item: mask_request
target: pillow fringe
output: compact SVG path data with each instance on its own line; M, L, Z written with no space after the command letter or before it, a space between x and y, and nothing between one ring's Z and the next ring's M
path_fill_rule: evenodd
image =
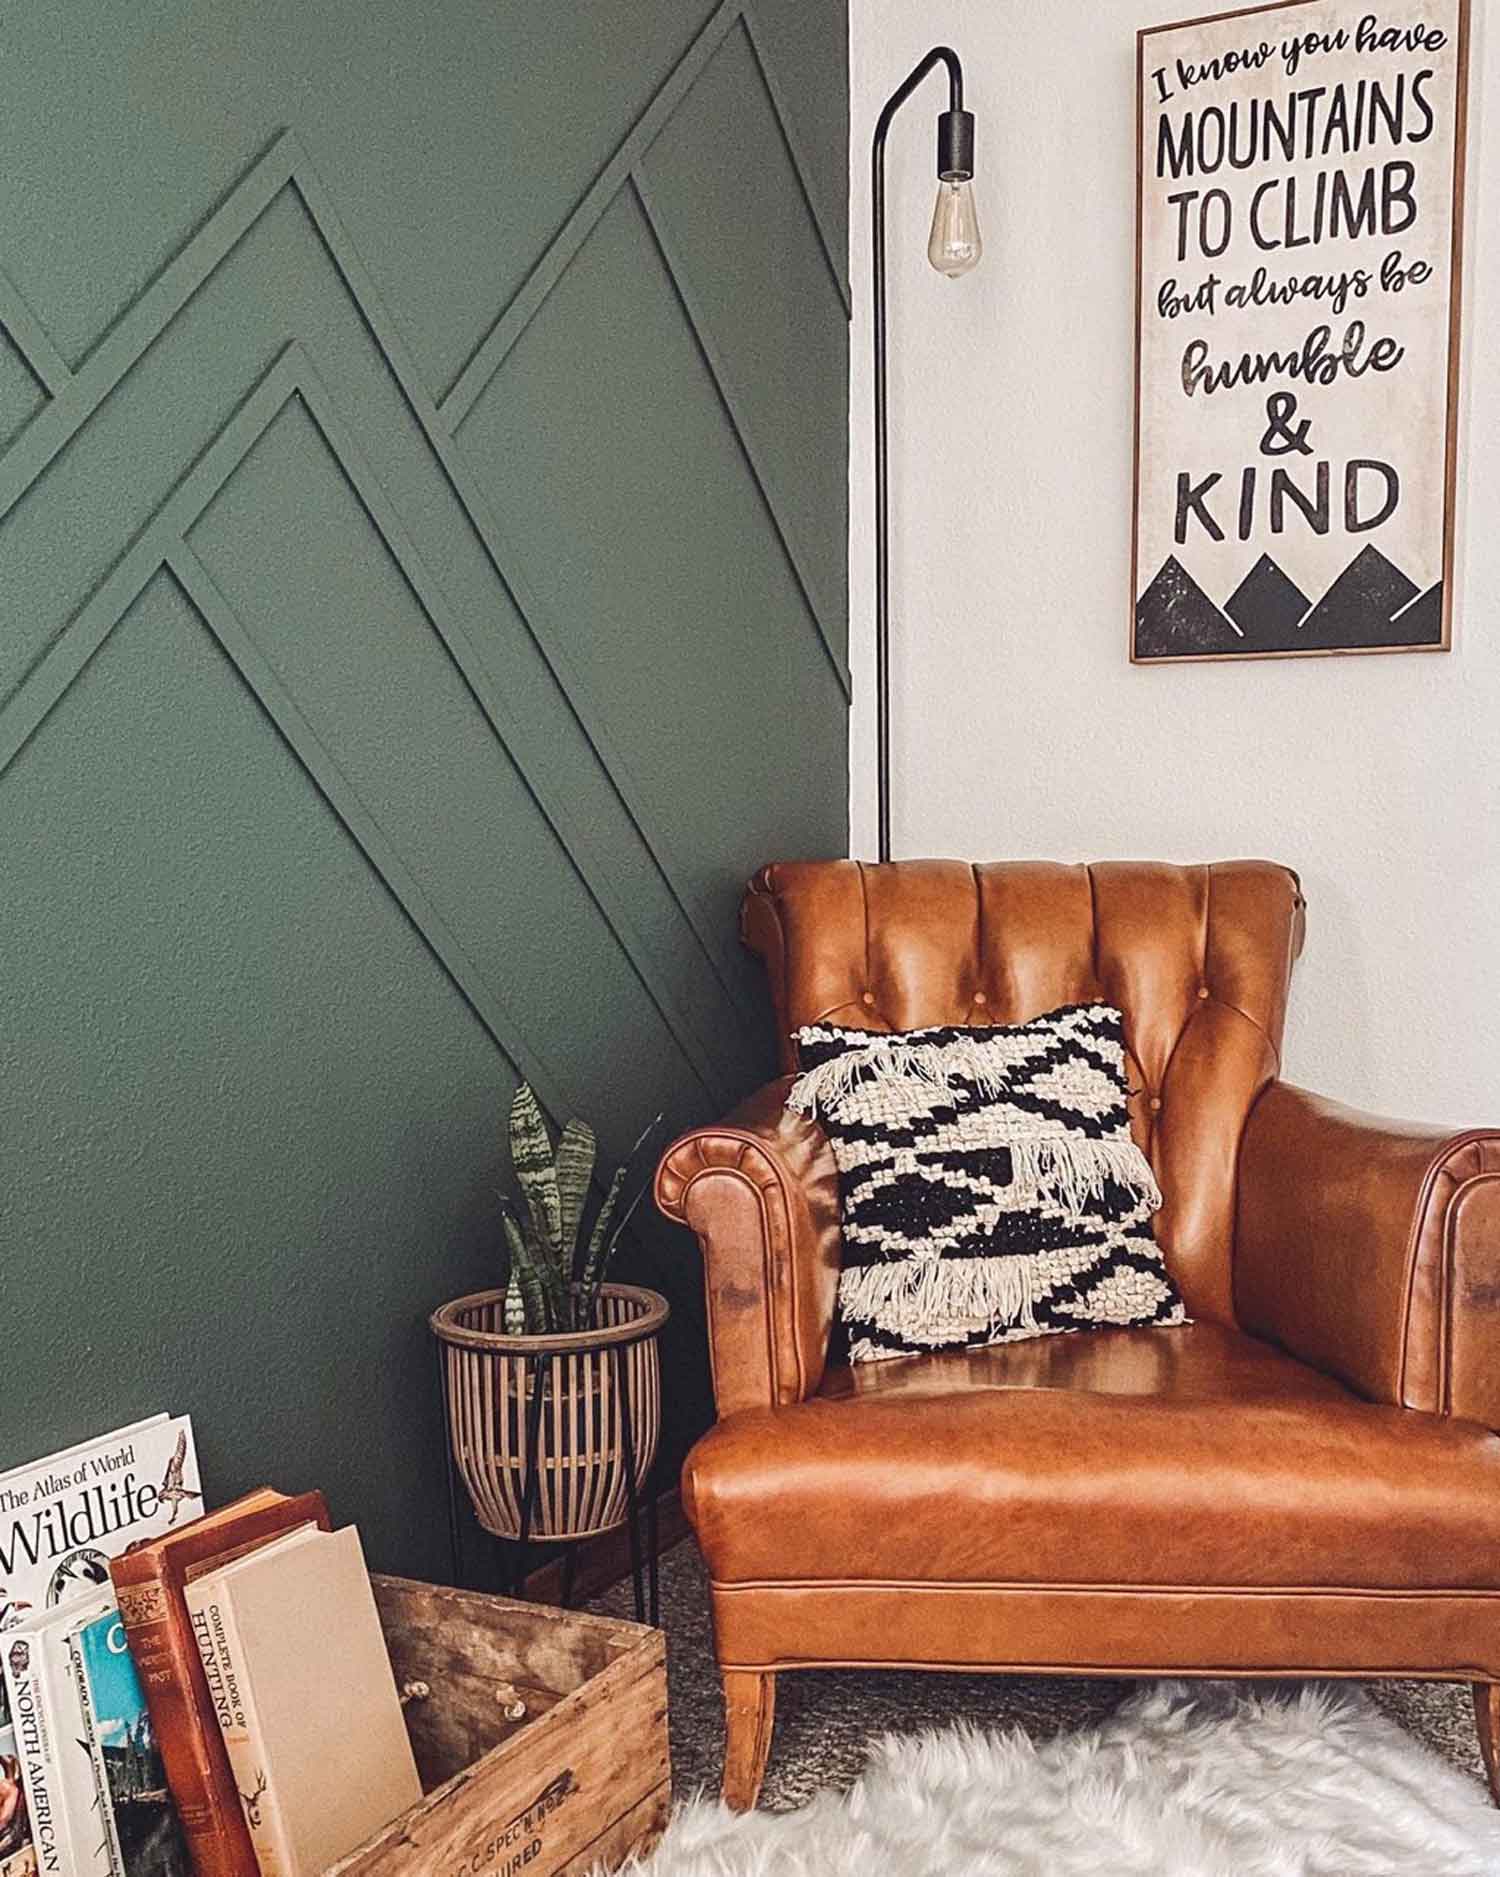
M1106 1182L1125 1188L1147 1203L1153 1212L1160 1209L1164 1199L1148 1160L1133 1139L1081 1139L1074 1135L1044 1135L1017 1136L1008 1143L1013 1169L1013 1184L1018 1198L1035 1201L1049 1196L1061 1202L1075 1219L1086 1213L1090 1202L1103 1203L1107 1197Z
M932 1257L845 1268L839 1279L840 1312L894 1335L919 1342L930 1340L935 1324L987 1323L997 1327L1036 1330L1030 1261L1015 1257L968 1259Z
M948 1093L958 1080L975 1085L985 1097L1003 1097L1011 1071L989 1039L961 1038L944 1042L917 1042L873 1033L870 1042L844 1052L800 1074L786 1097L786 1107L812 1118L835 1109L863 1083L871 1081L904 1082Z
M813 1119L839 1108L861 1084L876 1080L911 1083L944 1093L952 1089L954 1068L974 1066L976 1081L980 1075L992 1080L996 1072L993 1063L984 1061L972 1045L913 1044L898 1038L882 1038L876 1035L869 1044L842 1053L800 1074L786 1097L785 1107Z
M921 1044L875 1035L869 1044L844 1052L802 1073L787 1095L785 1107L810 1118L837 1112L860 1085L871 1081L902 1082L940 1092L951 1092L956 1079L973 1085L989 1100L1004 1100L1010 1071L989 1043L976 1039ZM1139 1196L1155 1211L1163 1204L1161 1191L1146 1157L1132 1138L1088 1139L1069 1132L1018 1132L1006 1141L1013 1162L1012 1195L1023 1203L1053 1196L1076 1218L1086 1210L1090 1201L1103 1202L1109 1181Z

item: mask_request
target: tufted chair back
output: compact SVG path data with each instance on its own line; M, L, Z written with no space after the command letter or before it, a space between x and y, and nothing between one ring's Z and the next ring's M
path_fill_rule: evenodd
M1259 860L1208 865L903 862L877 866L841 861L773 864L752 880L742 907L742 936L768 968L785 1071L797 1067L790 1033L817 1020L873 1030L1020 1022L1066 1004L1099 1000L1118 1006L1124 1016L1133 1126L1165 1196L1156 1233L1192 1316L1232 1323L1231 1261L1237 1155L1244 1121L1259 1092L1277 1075L1290 972L1302 941L1304 904L1296 875Z

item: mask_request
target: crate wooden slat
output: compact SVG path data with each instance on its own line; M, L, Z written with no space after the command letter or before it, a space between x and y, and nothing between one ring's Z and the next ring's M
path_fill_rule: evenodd
M406 1716L425 1799L328 1870L324 1877L536 1877L583 1877L598 1863L609 1869L659 1835L669 1808L665 1651L661 1633L633 1623L377 1575L372 1581L397 1683L425 1682L431 1695L407 1704ZM506 1719L502 1689L512 1686L527 1704L525 1719Z

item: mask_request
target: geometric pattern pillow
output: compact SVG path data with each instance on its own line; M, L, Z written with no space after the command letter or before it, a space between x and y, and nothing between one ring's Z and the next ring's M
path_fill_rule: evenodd
M1108 1005L1069 1006L1019 1025L878 1033L813 1024L795 1033L802 1070L786 1106L820 1121L839 1167L844 1251L837 1303L854 1362L957 1346L977 1346L1101 1326L1181 1324L1188 1319L1150 1228L1162 1200L1152 1169L1129 1132L1122 1014Z

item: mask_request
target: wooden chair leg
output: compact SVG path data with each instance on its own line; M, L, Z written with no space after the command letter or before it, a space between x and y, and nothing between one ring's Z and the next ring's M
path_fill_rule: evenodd
M769 1672L725 1670L722 1675L726 1721L726 1751L722 1787L723 1802L735 1811L747 1811L755 1807L769 1754L774 1720L776 1674Z
M1487 1774L1493 1801L1500 1806L1500 1683L1473 1683L1472 1690L1479 1743Z

